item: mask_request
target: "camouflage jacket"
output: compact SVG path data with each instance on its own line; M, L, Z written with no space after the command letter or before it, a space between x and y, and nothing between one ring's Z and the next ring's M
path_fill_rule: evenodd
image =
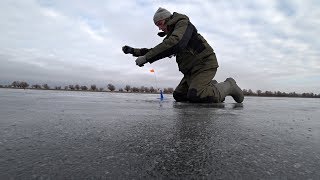
M213 49L201 35L197 31L194 25L190 22L188 16L174 12L173 14L167 22L168 33L162 42L153 48L149 49L145 48L138 49L134 49L133 56L140 56L145 55L148 62L152 63L160 59L174 55L176 56L176 61L178 65L180 71L184 74L188 73L191 69L204 61L213 61L211 63L206 62L207 66L212 66L212 68L218 67L218 63L216 58L206 58L215 53L214 52Z

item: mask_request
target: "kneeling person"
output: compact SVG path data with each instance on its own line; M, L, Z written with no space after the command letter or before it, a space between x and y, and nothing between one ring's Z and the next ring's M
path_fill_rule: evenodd
M141 67L147 62L152 63L160 59L174 55L180 71L182 72L184 76L174 91L173 96L177 102L186 101L197 103L218 103L223 101L227 95L231 95L236 102L241 103L245 99L241 89L233 78L227 78L223 83L214 83L213 79L217 71L218 65L216 56L212 48L202 36L198 32L187 16L176 12L172 14L167 10L160 7L156 12L153 18L155 24L163 32L159 32L158 35L165 38L161 43L152 48L133 48L126 45L122 49L125 54L131 54L136 57L136 65Z

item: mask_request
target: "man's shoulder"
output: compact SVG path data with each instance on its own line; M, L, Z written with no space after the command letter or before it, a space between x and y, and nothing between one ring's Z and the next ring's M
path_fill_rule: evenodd
M171 18L168 22L169 27L170 25L174 25L181 21L189 21L188 15L187 17L186 15L175 12L174 12Z
M180 18L184 18L189 19L189 17L187 15L176 12L173 12L172 18L173 17L174 18L178 18L176 17Z

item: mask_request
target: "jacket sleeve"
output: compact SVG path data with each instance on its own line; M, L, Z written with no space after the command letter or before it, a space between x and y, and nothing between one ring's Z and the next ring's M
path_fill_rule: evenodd
M181 20L176 23L176 24L172 33L167 37L159 44L146 53L146 58L149 63L152 63L158 60L169 56L175 54L181 49L185 48L187 45L190 39L195 28L188 20Z
M134 48L132 54L134 57L144 56L145 54L151 50L152 49L144 48Z

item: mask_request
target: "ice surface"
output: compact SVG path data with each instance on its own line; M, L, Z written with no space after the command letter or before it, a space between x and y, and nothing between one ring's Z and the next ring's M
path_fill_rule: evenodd
M290 179L317 179L320 175L319 171L320 163L320 99L296 98L245 97L244 104L236 104L231 98L227 98L225 103L215 104L200 104L178 103L173 100L172 95L164 95L164 101L160 101L159 94L145 94L123 93L56 91L33 90L0 89L0 179L60 179L99 178L116 179L185 178L204 178L245 179L249 178L266 179L284 177Z

